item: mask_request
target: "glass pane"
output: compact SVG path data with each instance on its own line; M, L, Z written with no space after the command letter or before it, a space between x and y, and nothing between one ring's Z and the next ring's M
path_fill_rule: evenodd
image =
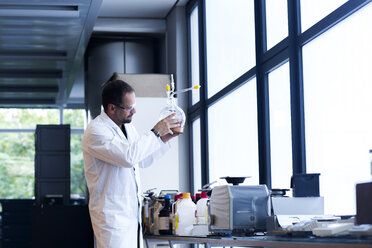
M193 151L194 179L194 185L193 185L195 194L202 187L201 182L201 155L200 134L200 119L196 119L193 123L192 125L193 133Z
M36 124L59 124L59 109L0 109L0 128L36 128Z
M287 4L287 0L266 0L266 13L267 35L267 50L268 50L282 40L288 36L288 17Z
M199 80L199 38L198 31L199 33L198 24L198 7L197 7L191 12L190 19L190 36L191 58L191 86L200 84ZM198 102L200 98L199 91L197 90L193 90L192 93L192 104L194 104Z
M256 86L256 81L254 78L209 108L208 126L209 128L209 165L210 183L224 176L250 176L253 177L244 181L249 184L258 184L259 180L258 175L258 148L257 125L257 109Z
M372 31L370 27L372 20L372 4L369 4L360 10L308 44L303 48L304 70L305 118L306 129L307 171L311 173L320 172L320 185L321 193L325 198L325 212L333 214L355 214L355 183L370 180L371 176L369 160L369 151L372 147L372 100L371 96L372 88L371 80L372 56Z
M71 135L71 146L70 144L71 152L71 171L70 169L71 175L71 194L78 194L85 197L86 193L86 184L84 170L84 163L83 156L81 148L82 136L84 135Z
M325 0L327 1L321 0L301 0L300 6L301 10L301 28L302 32L306 31L309 28L325 17L339 7L344 4L348 0Z
M71 128L84 128L85 112L85 110L81 109L64 109L63 112L63 123L66 124L70 124Z
M292 151L291 128L290 90L289 64L288 62L283 65L269 74L269 95L270 117L270 135L271 157L272 188L290 188L290 181L292 174Z
M206 20L207 42L207 60L208 92L208 97L210 97L232 82L255 65L255 32L254 9L254 0L232 0L228 1L222 0L206 0Z
M0 198L32 198L34 195L34 160L35 156L34 143L34 134L30 133L0 133Z

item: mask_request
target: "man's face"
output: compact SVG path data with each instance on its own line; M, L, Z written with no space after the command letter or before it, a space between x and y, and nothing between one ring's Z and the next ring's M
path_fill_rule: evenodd
M130 123L132 120L133 115L136 113L135 104L135 94L136 93L133 92L129 93L125 93L123 96L123 103L119 104L115 107L115 111L114 115L117 122L122 124L126 123Z

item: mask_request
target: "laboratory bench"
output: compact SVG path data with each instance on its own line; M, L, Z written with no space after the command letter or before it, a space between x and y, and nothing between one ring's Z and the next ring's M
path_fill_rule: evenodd
M218 247L265 247L298 248L372 248L372 238L341 237L336 237L324 238L309 236L311 237L292 237L270 236L263 235L259 236L235 237L209 236L204 237L192 236L158 235L144 235L144 241L146 244L147 248L150 248L152 243L168 243L170 248L174 248L174 244L203 244L205 248L220 246Z

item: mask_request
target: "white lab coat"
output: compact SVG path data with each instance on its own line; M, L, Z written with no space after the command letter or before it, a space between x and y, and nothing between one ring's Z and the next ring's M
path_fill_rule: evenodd
M82 143L82 147L85 164L85 174L90 196L89 210L96 241L97 248L137 248L137 237L138 223L141 223L141 218L140 207L141 201L139 197L141 193L139 186L139 172L138 167L147 167L157 158L164 154L166 150L170 149L169 143L163 143L160 138L157 138L150 130L143 135L139 135L132 124L125 124L128 140L124 135L120 128L112 121L103 110L100 115L90 122L84 134ZM143 247L142 237L142 233L140 233L141 242L139 247Z

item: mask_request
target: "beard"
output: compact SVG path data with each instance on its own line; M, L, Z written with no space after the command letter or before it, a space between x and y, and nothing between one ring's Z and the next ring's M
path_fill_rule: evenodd
M131 123L132 119L132 118L134 114L132 112L131 114L127 116L123 116L120 112L116 112L113 117L114 122L118 124L119 125L129 123Z
M129 123L133 120L132 119L133 114L132 114L128 116L126 116L128 117L123 120L123 124Z

